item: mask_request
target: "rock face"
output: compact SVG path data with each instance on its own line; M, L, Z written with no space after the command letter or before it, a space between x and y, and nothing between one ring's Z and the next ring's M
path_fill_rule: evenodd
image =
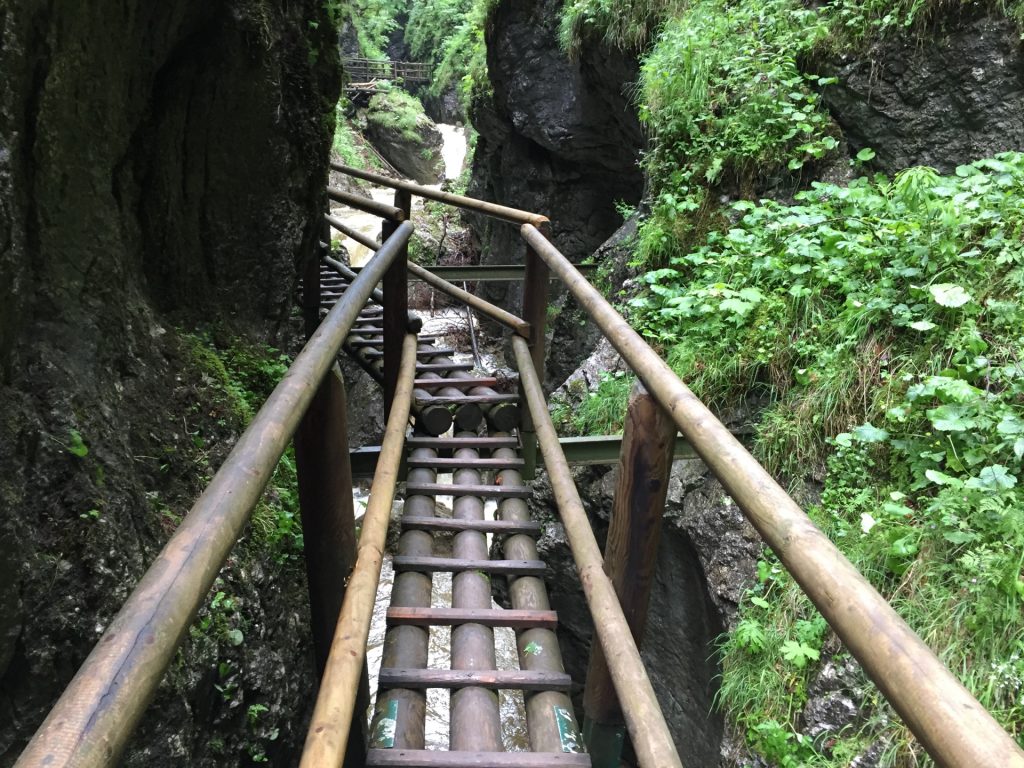
M723 718L712 709L719 671L714 652L714 641L732 621L740 596L755 572L760 539L699 461L680 461L673 468L647 626L640 650L684 765L717 766L723 738ZM559 614L559 637L567 670L577 682L585 679L593 628L561 524L549 523L539 544L541 556L549 565L548 581L552 606ZM580 469L576 470L576 481L602 547L606 535L616 472L608 469ZM556 520L553 501L541 501L539 515ZM583 711L577 700L578 714Z
M925 40L900 39L879 43L864 55L838 64L834 72L841 82L824 90L824 98L854 152L867 145L878 153L872 165L890 174L914 165L931 165L946 174L953 171L957 165L1024 146L1024 50L1015 21L1000 16L978 15L947 20L947 24Z
M227 415L211 413L201 395L205 385L179 341L174 325L215 318L267 339L288 319L299 263L312 254L322 196L338 80L334 35L318 1L300 0L285 7L252 0L212 4L190 0L153 3L136 0L105 6L20 0L0 11L0 298L0 723L0 766L10 765L193 499L198 445L214 469L236 436ZM301 569L278 567L244 544L237 548L215 589L231 599L181 652L124 758L124 765L238 765L263 755L274 764L287 764L303 737L299 690L310 690ZM219 630L240 629L245 645L226 651Z
M644 139L628 92L639 76L636 58L598 45L586 46L576 62L558 48L558 20L563 4L560 0L500 0L492 14L487 32L488 64L494 95L473 105L472 121L479 132L469 195L549 215L553 242L574 262L591 254L622 222L613 205L620 199L635 204L643 190L643 176L636 163ZM515 226L475 217L471 222L481 241L484 263L522 263L526 252ZM522 305L518 287L493 283L486 288L488 298L515 311Z

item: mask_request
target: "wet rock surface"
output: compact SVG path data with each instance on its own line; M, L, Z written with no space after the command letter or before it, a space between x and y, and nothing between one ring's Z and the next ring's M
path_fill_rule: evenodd
M824 99L855 153L865 145L877 151L872 166L891 174L914 165L930 165L947 174L958 165L1008 150L1019 150L1024 144L1024 52L1016 22L1001 16L970 9L963 17L951 16L942 27L920 39L897 39L877 44L865 53L838 63L833 72L841 82L824 90Z
M717 765L725 723L713 710L718 671L713 645L736 609L730 598L744 580L752 577L756 565L757 545L740 536L741 547L729 539L720 550L712 545L717 532L710 520L729 516L729 504L720 494L699 492L700 485L682 479L704 477L700 462L676 462L669 493L670 513L666 515L652 593L648 622L640 651L685 765ZM567 671L581 684L585 676L594 630L561 523L556 522L554 502L543 475L534 485L539 489L535 513L548 521L537 547L550 568L547 580L552 607L559 613L559 639ZM615 481L615 471L605 468L576 468L575 477L600 545L604 547ZM725 569L730 563L737 574L719 594L709 591L708 569ZM581 688L574 698L578 714L582 713Z
M248 336L270 340L288 324L300 263L311 255L319 226L309 212L320 208L330 134L322 115L338 93L334 39L326 20L314 31L308 24L322 9L310 0L279 7L242 0L214 5L182 0L165 3L128 2L104 8L27 2L0 14L0 311L0 723L0 766L10 765L239 435L240 419L211 405L210 385L181 343L178 327L215 320ZM277 561L252 531L234 551L209 599L224 591L217 609L204 608L124 756L124 765L243 765L262 758L287 766L301 743L305 717L298 692L312 689L302 569Z
M558 45L558 21L563 4L558 0L501 0L489 20L488 61L494 97L474 103L472 118L479 135L468 194L550 216L552 241L572 260L580 261L612 234L622 221L613 204L620 199L635 204L643 189L643 176L636 163L644 141L628 91L639 75L636 58L599 46L586 47L577 60L571 60ZM522 263L526 250L515 227L481 217L471 217L472 225L481 241L484 263ZM522 305L518 286L497 283L486 286L485 297L515 311Z
M389 163L403 175L421 184L438 184L444 177L444 163L442 153L443 140L433 121L424 113L398 115L395 106L404 111L407 107L398 94L382 93L372 98L366 113L366 137Z

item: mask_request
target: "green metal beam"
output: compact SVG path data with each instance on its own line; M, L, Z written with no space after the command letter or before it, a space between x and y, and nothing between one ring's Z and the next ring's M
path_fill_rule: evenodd
M524 278L525 267L520 265L462 265L458 266L446 265L427 267L432 273L450 282L465 281L508 282L518 282ZM597 265L577 265L577 269L586 276L592 276L597 269ZM416 281L415 277L410 274L409 281ZM353 271L357 272L362 268L354 266Z
M567 460L570 464L583 465L608 465L617 463L621 449L621 434L601 436L569 437L561 438L560 443ZM360 476L373 476L379 451L379 446L367 446L350 453L353 474ZM677 437L673 459L693 459L698 458L689 443L683 437Z

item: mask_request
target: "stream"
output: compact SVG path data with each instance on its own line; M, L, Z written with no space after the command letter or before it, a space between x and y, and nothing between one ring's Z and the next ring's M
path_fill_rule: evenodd
M461 126L446 124L436 124L443 140L442 152L445 168L445 178L450 180L458 177L462 171L467 152L465 129ZM374 215L346 207L332 208L332 214L357 231L372 238L378 237L381 229L381 219ZM372 250L336 232L332 236L332 242L338 242L348 250L351 267L363 266L371 258ZM374 201L392 205L394 201L394 190L386 187L370 186L368 191ZM413 214L422 209L423 198L413 197ZM440 189L440 185L428 185L434 189Z
M367 713L368 722L372 716L386 628L386 616L394 575L391 565L391 557L388 553L384 558L367 645L367 662L370 680L371 704ZM499 691L499 700L503 746L508 751L527 751L530 747L526 728L524 700L522 691ZM427 694L426 723L426 748L435 750L448 748L450 691L443 689L428 689ZM465 132L461 126L437 124L444 141L442 151L447 179L457 178L461 173L467 152ZM514 631L509 628L496 628L494 632L497 667L504 670L518 669L518 658ZM430 628L428 662L430 668L450 668L450 627ZM350 227L373 238L378 236L381 225L378 217L348 208L339 208L332 213ZM466 327L466 315L462 310L445 309L425 318L424 333L442 333L454 326ZM450 573L435 573L432 578L432 607L451 607L452 577ZM371 250L337 233L335 239L347 248L352 266L363 266L373 254ZM394 190L383 187L372 187L368 190L375 201L393 203ZM357 488L354 492L356 519L364 514L368 492ZM444 515L451 516L452 496L437 496L437 508ZM483 355L482 365L490 370L498 366L498 361L489 355ZM493 520L497 505L493 500L485 504L485 516ZM413 218L422 207L422 198L413 197ZM450 483L453 475L438 473L437 483ZM455 355L456 359L471 359L470 355ZM396 502L395 514L400 514L401 502Z

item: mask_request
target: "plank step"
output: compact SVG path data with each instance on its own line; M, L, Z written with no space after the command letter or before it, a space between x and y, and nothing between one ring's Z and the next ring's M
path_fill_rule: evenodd
M568 692L573 682L568 674L555 672L510 670L464 670L397 668L381 668L379 672L379 685L380 689L397 688L418 690L432 688L457 689L469 687L481 687L496 690L550 691Z
M553 753L507 752L493 753L398 749L369 749L366 764L371 768L591 768L591 755L579 753Z
M359 332L354 330L352 334L348 337L346 341L350 346L357 347L380 347L383 343L383 337L366 338ZM424 341L433 341L439 338L438 336L424 336L422 335L417 338Z
M468 448L494 449L501 448L518 448L519 444L518 438L512 437L436 437L414 436L406 439L406 447L415 448L453 449Z
M431 379L415 379L413 384L415 388L428 389L436 389L446 387L452 387L460 389L470 389L481 386L486 386L490 387L495 386L498 382L496 378L490 377L481 377L479 378L453 378ZM419 339L428 338L420 335Z
M456 470L461 469L510 469L522 467L526 464L522 458L423 458L409 458L406 463L409 468L419 467Z
M543 576L546 572L546 566L542 561L530 560L474 560L425 556L409 556L395 555L392 564L395 572L412 571L424 573L478 571L490 574Z
M471 362L465 363L417 363L416 372L437 372L462 371L469 371L474 369L475 365Z
M510 627L516 629L542 628L555 630L557 626L557 612L549 610L534 610L522 609L518 610L443 608L392 607L387 610L386 619L389 626L407 625L420 626L454 626L470 623L478 624L489 627Z
M513 402L517 402L520 398L518 394L496 394L494 395L465 395L457 397L451 396L437 396L416 398L416 403L421 406L432 405L459 405L472 403L483 404L491 404Z
M470 484L406 483L406 498L415 495L431 496L448 495L455 497L468 496L476 496L488 498L519 498L528 499L533 495L531 488L524 486L515 486Z
M420 350L416 353L418 358L429 358L453 354L459 350L450 348L435 348L437 349ZM364 354L369 358L378 358L383 357L384 353L380 350L369 348Z
M488 533L539 535L542 531L542 526L539 522L527 521L522 522L509 520L466 520L450 518L441 518L425 516L403 516L401 520L402 528L408 530L472 531Z

